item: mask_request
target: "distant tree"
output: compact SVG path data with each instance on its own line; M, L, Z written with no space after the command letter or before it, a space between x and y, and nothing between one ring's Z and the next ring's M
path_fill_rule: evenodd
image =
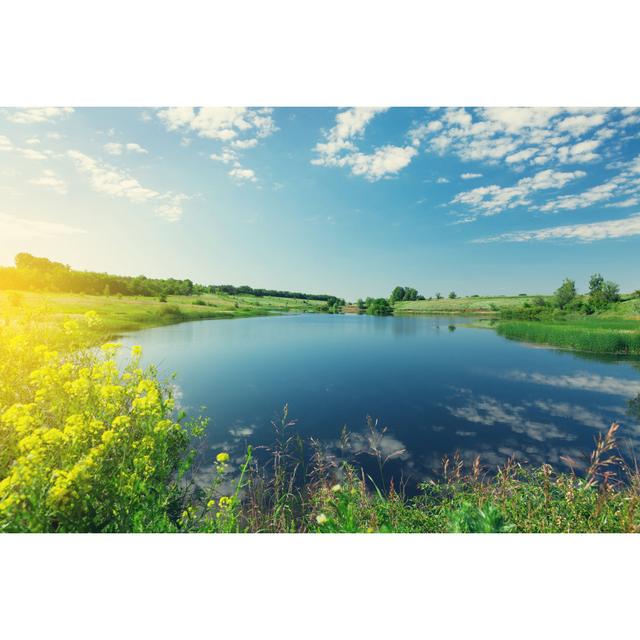
M569 279L565 279L560 287L555 291L555 300L557 305L560 309L564 309L568 305L575 299L577 294L576 289L575 282Z
M597 273L591 276L589 282L589 291L590 297L601 292L604 284L604 279L601 274Z
M365 311L366 309L366 305L364 301L360 298L359 298L356 303L356 305L359 311Z
M618 284L611 281L606 281L603 286L602 291L603 297L605 302L609 303L616 302L620 300L620 288Z
M548 304L547 303L543 296L537 295L539 296L534 297L532 301L532 305L538 307L544 307Z
M393 290L390 296L390 301L392 304L399 301L404 301L406 292L405 288L400 286L396 286Z
M450 299L454 299L457 298L457 293L456 295L455 291L451 291L448 296Z
M435 295L436 299L438 300L442 299L443 296L442 296L440 292L437 292Z
M379 298L375 299L367 298L367 314L372 315L393 315L393 308L387 299L383 298Z
M619 290L619 286L615 283L611 281L605 281L603 277L598 273L591 276L589 283L589 302L593 308L597 309L605 307L611 303L616 302L620 299Z
M425 296L424 296L420 294L418 296L417 294L416 300L421 301L425 300Z
M418 296L418 292L415 288L407 287L405 289L404 301L413 301L417 300Z

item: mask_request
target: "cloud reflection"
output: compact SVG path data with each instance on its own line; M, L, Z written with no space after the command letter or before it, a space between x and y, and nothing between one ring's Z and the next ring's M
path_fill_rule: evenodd
M596 392L627 397L631 397L640 393L640 381L629 379L585 373L579 373L572 375L564 375L554 376L537 373L530 373L519 371L513 371L508 374L508 379L512 380L556 387Z

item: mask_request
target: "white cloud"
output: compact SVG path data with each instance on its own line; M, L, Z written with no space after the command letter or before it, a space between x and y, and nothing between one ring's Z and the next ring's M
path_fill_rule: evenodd
M601 157L593 151L600 145L601 140L587 140L575 144L571 146L562 146L557 149L557 156L560 163L588 163Z
M413 157L417 154L417 150L413 146L400 147L387 145L377 149L371 154L356 153L350 156L349 162L347 164L351 166L351 170L354 175L363 176L371 181L375 181L389 174L396 174L408 165Z
M48 158L48 154L29 148L25 149L17 148L16 150L20 155L26 159L33 160L44 160Z
M610 203L603 206L606 208L614 207L621 208L633 206L640 204L640 198L634 196L623 201L615 203Z
M66 183L61 179L51 170L45 170L41 176L30 180L30 184L37 186L41 186L51 190L60 195L66 195L68 191Z
M252 169L243 168L239 167L235 167L228 172L228 175L238 182L255 182L257 181L255 173Z
M478 211L482 211L484 215L491 215L519 206L531 204L530 195L534 192L541 190L561 188L569 182L587 175L583 171L567 172L558 172L549 169L540 171L533 176L520 179L513 187L501 187L497 185L492 185L476 188L470 191L457 194L451 202L455 204L465 204Z
M16 153L25 159L32 160L45 160L50 156L51 152L46 150L42 151L31 148L23 148L14 146L11 140L6 136L0 134L0 151L10 152L14 152Z
M120 169L98 161L76 150L71 150L66 153L73 161L79 172L88 176L92 188L98 193L114 197L124 198L133 203L150 203L155 205L154 212L168 221L176 221L182 216L183 210L182 203L190 197L184 194L169 192L159 192L153 189L145 187L137 180Z
M476 243L501 242L520 242L554 240L573 240L581 242L589 242L600 240L640 235L640 214L636 214L627 218L593 223L560 226L528 231L512 232L472 241Z
M46 107L44 108L34 108L14 110L7 115L7 118L10 122L20 124L36 124L54 121L68 116L74 112L74 109L70 107Z
M41 142L39 138L35 137L32 137L26 140L26 144L29 145L33 146L34 145L39 145Z
M493 164L504 161L509 166L520 166L524 163L540 166L554 162L586 163L600 158L594 151L600 140L613 136L613 127L622 127L622 121L618 120L621 110L595 108L574 109L515 107L494 107L470 110L462 108L429 110L431 119L414 127L409 133L413 144L418 145L425 139L427 149L438 154L451 153L466 161L485 161ZM590 132L594 140L586 141L579 138ZM635 114L625 116L629 118L640 117Z
M124 149L124 145L120 143L108 143L103 146L104 151L110 155L121 155Z
M606 119L606 113L596 113L591 115L581 115L571 116L559 121L557 127L559 131L566 131L572 135L579 136L585 133L595 127L602 125Z
M531 147L517 152L506 157L506 162L510 164L526 161L538 152L538 149Z
M539 208L543 211L574 210L591 206L618 197L626 198L627 203L634 198L640 196L640 155L629 162L616 164L617 167L623 167L622 171L617 175L604 182L578 194L562 195ZM629 203L623 206L631 206Z
M237 162L238 158L237 154L233 150L228 148L224 148L220 154L211 154L209 159L227 164L233 162Z
M448 178L444 177L438 177L436 181L437 184L446 184L450 182L450 181Z
M272 117L272 109L265 108L257 109L251 109L243 107L203 107L199 109L188 107L174 107L158 110L157 115L169 131L186 130L192 131L202 138L230 141L243 134L249 134L253 137L263 138L271 135L278 130Z
M103 148L105 152L111 155L117 156L122 155L125 151L128 152L140 154L146 154L149 152L140 145L136 143L106 143Z
M238 149L246 149L255 147L258 143L257 137L244 140L235 140L231 142L232 146Z
M479 178L483 176L483 174L479 173L464 173L460 175L461 179L466 180L474 179Z
M4 237L27 238L51 238L86 233L85 231L62 223L31 220L4 213L0 213L0 236Z
M376 149L371 153L363 153L357 147L354 141L362 136L369 122L379 113L387 110L385 108L365 107L357 107L340 111L336 117L336 123L332 129L325 134L325 141L317 143L314 150L318 156L311 161L313 165L336 167L349 167L353 175L362 176L371 181L375 181L389 174L396 174L409 164L418 151L412 146L403 146L385 145Z
M140 145L136 143L126 143L126 147L127 151L139 154L148 154L148 151Z
M0 151L9 151L13 150L13 146L11 141L7 136L0 134Z

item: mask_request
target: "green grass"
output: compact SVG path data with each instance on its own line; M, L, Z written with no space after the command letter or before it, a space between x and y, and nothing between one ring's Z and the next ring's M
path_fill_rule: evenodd
M485 533L640 532L640 478L637 471L628 467L617 454L616 432L619 426L613 425L607 434L600 437L582 475L556 471L549 465L529 469L511 460L489 477L477 457L470 469L466 470L459 456L443 461L442 477L424 483L418 496L408 500L395 490L392 482L365 478L357 468L345 462L339 469L332 468L319 449L314 456L312 468L305 472L297 461L295 450L300 445L291 438L279 443L272 452L275 472L266 472L248 455L232 501L225 503L221 516L211 517L201 510L187 525L193 531L362 533ZM238 501L238 488L242 489L243 499ZM381 471L385 461L380 458Z
M616 321L603 322L584 320L561 322L538 322L516 321L500 322L497 326L497 332L506 338L536 343L552 345L557 347L581 351L608 354L625 354L640 355L640 322Z
M98 312L103 330L112 334L187 321L206 319L250 317L292 312L319 312L324 305L322 301L240 295L209 294L197 296L168 296L166 304L153 297L97 296L78 294L0 291L0 316L11 317L11 309L16 299L20 309L40 314L53 322L63 319L80 318L86 312L92 310Z
M394 305L395 312L399 314L468 314L472 315L481 314L497 314L504 309L521 307L525 302L531 303L535 296L482 296L478 297L463 297L452 299L448 298L418 301L399 302ZM552 296L543 296L547 300Z

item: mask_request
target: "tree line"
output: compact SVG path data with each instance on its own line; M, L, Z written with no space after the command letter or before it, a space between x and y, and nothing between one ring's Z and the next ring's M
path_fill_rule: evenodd
M200 295L208 293L220 293L230 295L251 295L259 297L271 296L286 298L325 301L330 308L344 306L344 300L331 295L315 294L258 288L221 284L203 285L194 283L190 279L158 278L149 278L143 275L137 276L121 276L104 273L74 270L68 265L26 253L18 253L15 258L15 267L0 267L0 289L7 289L75 293L82 293L90 295L156 296L179 295Z
M503 311L502 315L506 317L519 317L534 318L556 314L562 315L568 312L581 313L588 315L607 309L611 305L621 300L619 284L606 279L599 273L595 273L590 277L587 294L579 294L574 280L566 278L550 298L545 298L537 295L531 302L525 302L521 309Z

